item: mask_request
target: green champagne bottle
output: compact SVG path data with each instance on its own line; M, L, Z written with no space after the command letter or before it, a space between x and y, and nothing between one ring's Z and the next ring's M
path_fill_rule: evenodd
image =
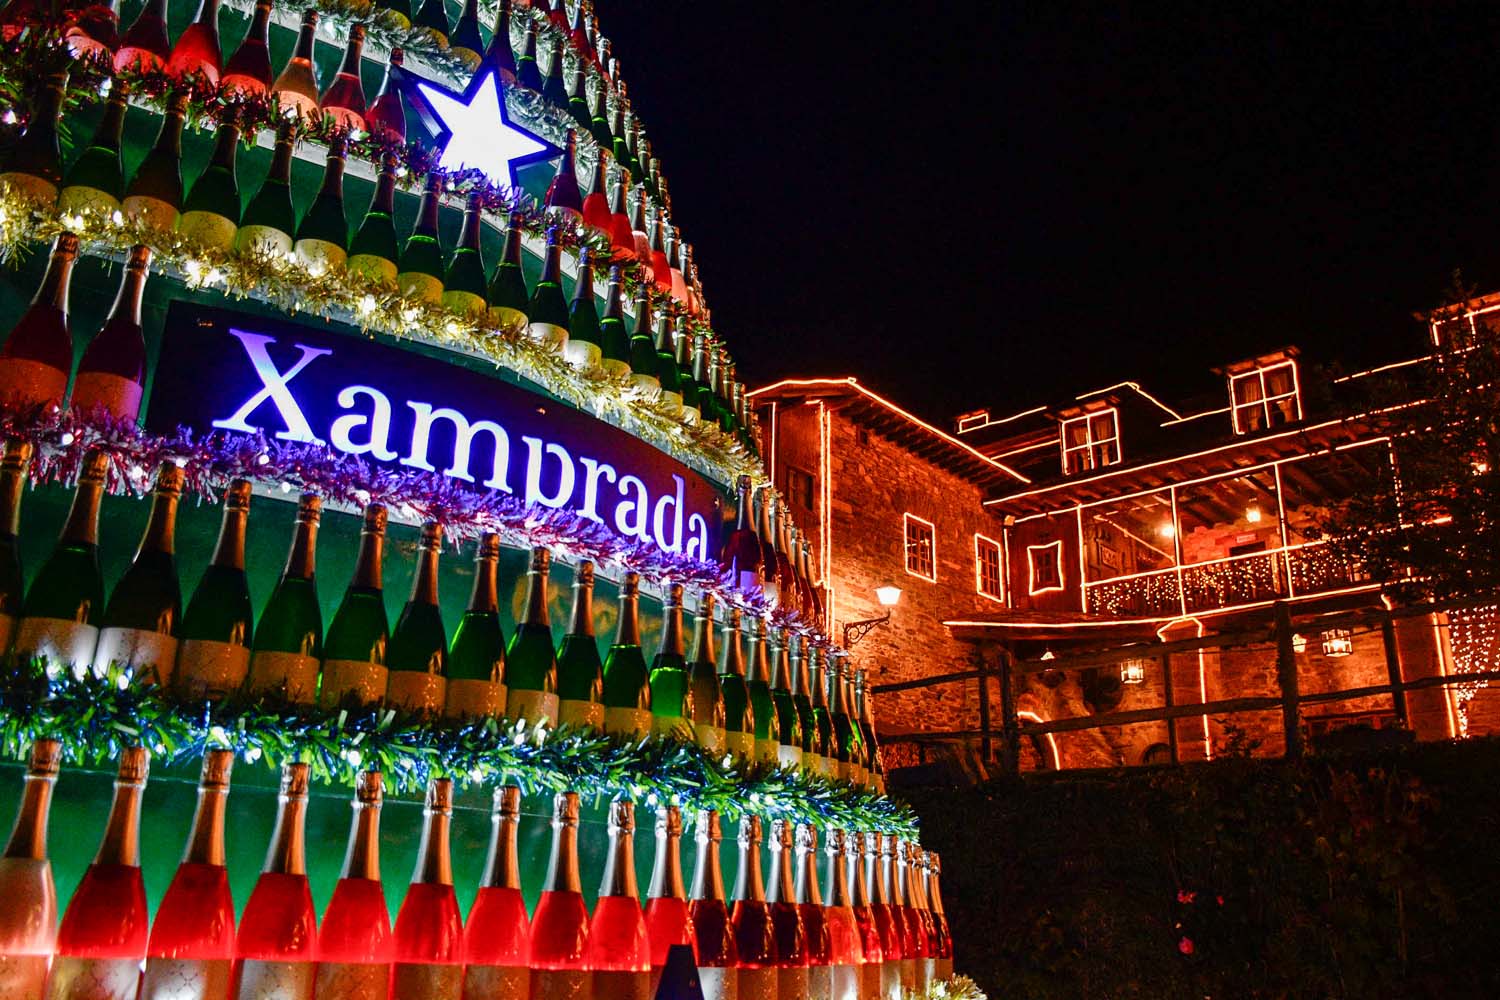
M691 717L697 743L712 755L719 756L727 751L726 718L725 707L718 670L715 646L714 617L715 598L712 593L704 591L700 596L699 607L694 619L693 650L687 665L688 684L692 695Z
M699 415L698 422L703 424L718 425L718 409L713 389L712 374L710 367L711 347L710 334L705 330L698 333L693 342L694 346L692 368L693 383L696 390L694 394L695 406ZM679 322L685 324L686 318L679 316Z
M529 335L532 339L561 351L569 341L569 311L562 292L560 232L557 226L550 226L547 231L543 272L534 289L527 309Z
M806 640L794 635L787 635L790 674L793 682L792 700L801 739L801 765L804 772L813 775L821 775L825 770L817 738L818 731L813 709L809 665L804 646Z
M567 108L569 98L565 82L564 42L560 36L553 46L548 73L544 81L542 91L543 97L556 108L560 110Z
M446 14L444 0L424 0L417 10L413 19L413 29L425 29L440 48L447 49L448 43L449 25Z
M341 133L336 133L330 141L322 184L318 193L298 226L294 248L296 258L314 278L345 269L348 253L348 223L344 212L343 187L347 146L347 138Z
M813 716L815 756L819 775L831 781L839 776L838 748L835 739L829 702L826 670L823 651L815 646L805 657L811 688L811 699Z
M125 186L121 150L121 139L129 91L128 85L116 79L111 89L103 117L90 142L68 172L58 199L59 214L84 214L90 212L106 217L121 209Z
M600 362L605 372L613 378L622 379L629 378L631 374L632 340L626 329L623 301L623 273L620 265L612 265L610 272L605 312L598 322L602 357Z
M94 675L104 678L112 667L124 668L142 683L165 685L172 675L177 653L177 631L183 613L175 555L175 519L185 477L183 471L172 462L164 463L157 472L148 525L132 562L115 587L104 612L94 660Z
M292 252L296 221L290 186L290 174L296 130L295 122L285 119L278 128L270 169L259 190L244 211L235 241L235 247L238 253L284 257Z
M720 428L726 434L737 437L740 429L730 401L729 376L729 364L726 350L722 344L711 341L709 358L710 372L710 380L713 387L714 405Z
M639 282L635 297L636 320L634 330L630 337L628 346L629 358L628 365L632 382L640 393L648 399L659 400L662 394L662 384L658 374L658 360L652 334L652 318L649 282ZM612 285L620 269L617 265L612 270Z
M537 53L537 41L535 25L528 21L524 38L521 56L517 59L516 82L520 87L539 92L543 89L543 81L538 64Z
M575 367L588 372L599 368L602 360L602 337L599 318L594 300L592 251L586 246L580 246L578 253L578 275L573 298L569 310L568 337L564 347L564 358Z
M864 789L869 788L871 764L868 747L859 723L855 686L855 670L846 656L840 659L843 709L847 716L852 730L850 739L852 779L859 788Z
M777 759L782 768L796 771L802 768L803 737L801 721L792 693L793 682L789 653L791 639L782 630L775 630L770 634L771 684L771 695L775 708Z
M692 693L688 680L683 621L683 587L679 584L669 584L663 599L663 628L659 647L651 666L650 681L654 736L670 736L681 742L694 742L695 736L692 721Z
M632 176L640 177L639 165L630 154L625 139L626 129L625 122L624 101L618 101L615 106L612 122L611 139L608 146L615 160L631 172Z
M435 522L423 523L418 548L418 566L409 598L390 637L387 665L389 670L386 695L387 704L393 708L422 715L435 715L442 712L446 703L447 637L439 609L438 566L443 537L442 526Z
M608 122L607 83L602 75L595 81L594 98L589 121L585 126L601 151L612 151L613 139Z
M524 609L506 651L507 701L507 716L512 720L524 719L531 726L542 724L555 726L559 720L558 669L553 643L547 600L550 551L545 547L532 548L528 570Z
M91 666L98 639L98 623L104 609L104 586L98 560L98 517L109 461L107 454L91 449L84 458L71 508L57 543L27 591L12 648L18 660L43 659L54 677L69 668L80 675Z
M641 646L639 616L639 574L632 571L624 574L620 592L620 608L616 636L606 655L603 673L604 728L606 732L635 740L650 738L653 730L652 699L650 676Z
M655 319L655 347L657 362L657 374L661 389L662 405L669 415L681 418L684 412L683 399L674 343L671 319L668 313L662 312ZM640 286L649 289L650 282L642 280Z
M36 200L48 208L56 202L63 177L58 125L67 79L65 71L48 76L42 83L30 122L6 159L4 172L0 172L0 191L11 191Z
M753 629L748 631L750 653L747 684L755 728L754 750L756 760L773 765L778 764L781 725L770 682L770 662L767 629L764 619L757 617Z
M604 723L604 707L602 699L602 665L594 632L592 598L595 579L594 563L585 559L579 563L573 582L573 601L569 627L557 651L559 718L560 724L595 729L602 728Z
M673 337L675 360L678 378L678 389L682 402L682 417L687 424L696 424L700 421L699 398L699 388L693 373L694 338L687 326L685 318L679 317L676 322Z
M454 27L449 49L450 54L462 60L471 70L479 64L485 46L481 35L477 0L464 0L459 18Z
M526 329L528 324L528 293L525 282L522 260L523 217L518 213L512 213L509 219L502 258L491 280L488 291L489 321L507 335L515 335Z
M435 305L441 303L443 290L442 276L443 270L438 225L441 190L441 181L435 173L429 175L420 205L416 224L408 239L400 258L397 282L402 294Z
M722 634L724 649L719 675L720 686L724 709L727 751L743 762L753 761L756 755L755 737L756 727L747 679L741 635L742 612L738 608L730 607Z
M322 616L315 579L317 533L321 517L321 498L315 493L304 493L299 499L292 542L283 572L258 622L250 665L250 688L255 693L276 693L295 704L312 704L316 698L323 647Z
M5 441L3 456L0 460L0 650L9 650L24 600L24 580L18 540L21 501L26 482L26 472L33 453L33 445L19 438L10 438Z
M444 287L441 301L445 307L455 312L483 318L488 310L485 267L482 259L480 241L481 213L478 195L471 195L466 206L458 245L451 258L443 281Z
M378 706L385 696L388 674L386 663L389 634L382 585L383 554L388 514L383 504L371 504L364 510L360 547L353 576L326 634L318 704L328 707L343 705L360 706Z
M592 114L588 99L586 75L581 62L577 66L572 76L573 85L568 95L566 105L568 113L579 129L592 135Z
M208 247L227 250L233 246L240 218L241 200L236 177L236 155L240 140L240 126L232 115L218 128L215 148L209 164L193 185L187 197L178 225L179 232Z
M830 656L825 658L825 672L829 703L828 709L831 724L836 773L840 779L854 783L859 783L859 744L856 729L852 726L845 699L844 682L845 673L841 663L842 657Z
M373 197L364 219L350 244L350 254L347 264L349 272L363 276L385 287L396 288L400 252L393 218L397 162L393 155L388 154L383 157Z
M125 216L164 232L171 232L176 226L179 212L183 205L183 185L181 175L181 140L188 99L187 92L177 92L173 96L155 142L129 184L122 204Z
M865 746L868 770L868 788L880 795L885 795L885 774L875 730L872 707L873 703L873 695L868 690L866 673L862 669L855 672L855 694L858 723Z
M506 711L505 640L498 610L497 568L500 552L500 541L497 533L482 534L477 548L474 583L469 604L454 633L448 660L448 678L445 715L457 719L501 718Z
M246 683L253 637L253 607L245 570L245 541L252 485L247 480L235 479L225 493L221 526L214 554L183 614L174 684L184 697L218 699L237 691Z

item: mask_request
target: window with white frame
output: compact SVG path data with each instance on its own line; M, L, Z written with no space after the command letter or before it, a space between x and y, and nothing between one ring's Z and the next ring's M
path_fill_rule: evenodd
M910 574L935 583L937 578L935 554L935 528L933 524L910 513L903 514L904 531L905 569Z
M1230 388L1234 429L1237 434L1253 433L1272 427L1293 423L1302 418L1295 360L1287 360L1230 376Z
M1036 595L1065 589L1062 566L1063 552L1063 543L1059 540L1042 544L1027 546L1029 576L1029 595Z
M1112 407L1062 420L1061 427L1062 460L1064 473L1069 475L1119 463L1121 459L1118 428L1117 411Z
M976 568L976 591L981 595L1000 602L1004 602L1003 566L1000 542L977 533L974 537Z

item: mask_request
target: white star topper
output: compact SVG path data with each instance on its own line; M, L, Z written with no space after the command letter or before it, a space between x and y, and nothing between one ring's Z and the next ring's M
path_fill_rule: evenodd
M428 81L411 78L419 97L418 108L427 125L443 148L438 166L448 170L478 169L494 182L520 187L515 173L518 166L554 158L560 150L510 121L495 70L486 66L475 76L462 97Z

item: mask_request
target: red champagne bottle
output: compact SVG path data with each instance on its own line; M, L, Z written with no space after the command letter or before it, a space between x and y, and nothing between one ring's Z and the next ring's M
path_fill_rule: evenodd
M490 844L484 874L465 928L465 957L464 1000L489 1000L496 997L528 997L530 992L530 924L522 892L517 844L522 791L516 786L505 786L495 790Z
M363 24L356 23L350 26L348 42L341 65L334 79L322 96L322 109L324 114L332 116L338 126L352 130L366 130L366 104L360 76L361 57L365 36L365 28Z
M791 520L789 508L784 498L777 497L776 548L777 555L776 570L778 601L778 606L795 610L802 610L800 590L797 585L795 573L790 557L791 531Z
M47 831L51 800L61 757L61 742L43 738L32 745L21 804L9 839L0 860L0 895L7 903L0 911L0 996L23 998L41 997L45 986L49 964L55 948L57 929L57 900L51 864L47 855Z
M637 256L635 241L627 208L628 203L629 171L621 166L611 190L609 232L614 261L623 262L634 261ZM601 89L601 101L603 97Z
M251 24L244 38L226 66L221 77L221 85L226 92L239 94L245 97L260 98L269 92L273 80L268 43L268 26L273 4L271 0L257 0Z
M85 7L77 13L75 21L64 30L64 36L70 55L76 59L103 58L107 61L112 59L114 51L119 43L119 14L114 8L115 0L101 0Z
M123 750L115 783L114 798L100 849L69 902L58 933L57 948L48 981L47 1000L135 1000L149 933L144 885L139 865L140 808L149 768L149 755L143 747L133 747Z
M216 748L205 753L198 790L198 800L185 855L154 917L148 947L140 1000L227 1000L234 947L234 909L225 862L224 836L226 807L234 752Z
M576 227L583 219L583 198L578 185L575 166L577 141L576 131L569 129L563 156L557 171L546 192L545 203L548 217L570 227Z
M929 982L931 951L925 927L921 919L920 905L916 895L916 873L912 864L912 850L914 845L907 841L897 840L894 846L895 884L897 888L894 899L901 901L897 908L903 922L903 941L907 955L913 959L914 989L925 990Z
M738 970L739 960L735 930L725 892L720 855L722 829L719 814L713 810L700 810L695 831L696 853L690 908L693 936L700 983L706 1000L731 1000L738 996Z
M824 908L824 922L829 934L831 948L832 989L834 997L857 997L864 981L864 967L867 961L853 907L854 899L849 887L844 830L830 827L824 847L826 862L824 881L828 888L828 896Z
M882 984L887 962L873 908L873 896L866 868L867 848L867 834L854 832L846 836L844 844L844 863L847 868L847 877L852 893L852 909L864 962L861 968L860 996L880 998L891 995L888 989L883 991ZM894 979L899 986L899 976Z
M211 86L219 85L222 68L222 56L217 24L220 0L200 0L200 7L194 20L179 37L167 60L166 73L179 80L192 74L201 74Z
M152 256L150 246L138 245L130 249L115 302L107 320L85 350L75 377L70 405L73 410L86 415L100 411L117 421L134 422L139 413L146 367L146 349L141 320L141 302Z
M741 475L737 485L737 504L735 526L726 539L720 555L720 566L731 574L732 585L742 592L751 592L760 585L760 569L762 561L762 548L753 523L751 481L749 475Z
M793 866L793 825L788 819L772 819L768 842L770 853L770 878L766 893L776 950L778 974L778 996L783 997L806 997L809 989L809 949L801 915L797 906Z
M579 801L576 792L561 792L554 797L552 844L544 887L533 916L530 945L531 1000L573 1000L591 997L591 975L586 964L589 933L589 917L581 888L577 848Z
M650 1000L651 954L645 921L640 905L634 861L634 803L628 800L616 799L610 803L608 825L609 846L595 910L588 932L587 966L593 970L594 996L613 1000Z
M738 863L734 897L733 922L738 962L737 980L738 1000L778 1000L778 955L772 921L761 870L762 821L759 816L747 815L740 820L738 836Z
M929 908L925 886L925 854L917 843L913 841L906 844L907 875L908 896L912 913L915 917L922 955L919 965L918 982L924 990L936 980L936 963L938 948L936 925Z
M584 226L603 236L609 236L613 227L612 216L609 205L609 188L606 169L606 159L601 153L597 158L592 176L590 193L583 199L582 216Z
M803 922L809 960L809 994L816 997L832 997L834 993L834 956L830 931L826 919L817 873L817 829L809 824L798 824L795 829L797 869L795 890L798 910Z
M459 1000L462 991L463 969L463 925L453 885L450 849L453 783L449 778L432 779L427 789L423 831L412 879L395 924L395 960L391 995L394 1000Z
M23 407L61 405L72 365L73 346L68 324L68 295L72 269L78 255L79 241L75 234L64 232L55 241L44 277L29 307L0 348L0 402Z
M884 854L885 837L880 832L868 832L863 835L864 849L861 860L870 897L871 917L878 935L882 959L879 997L898 997L902 987L902 959L904 954L901 930L889 901Z
M290 762L283 766L276 822L265 864L244 910L236 942L236 1000L312 1000L315 976L317 925L305 864L305 823L310 765Z
M945 914L940 887L941 860L937 852L926 851L926 868L927 876L926 887L937 936L937 955L935 970L937 978L945 981L953 976L953 944L949 924Z
M359 773L352 803L353 816L343 867L318 932L315 996L321 1000L385 1000L389 995L393 955L391 925L380 876L379 851L379 832L383 795L383 774L377 770Z
M680 842L683 828L680 808L674 804L657 810L655 828L655 854L645 913L646 926L651 948L651 994L655 995L670 948L677 946L693 947L693 926L682 875Z
M147 0L139 15L127 31L114 55L114 67L118 73L134 67L143 73L152 73L162 70L170 53L170 45L167 27L167 0Z
M898 865L899 843L894 836L886 835L880 841L881 883L896 945L900 985L903 990L915 990L917 981L917 964L920 957L914 926L908 919L904 899L904 887L900 877Z
M404 144L406 134L405 115L400 89L392 78L391 67L402 67L404 60L404 50L398 47L391 50L385 76L376 97L365 116L366 126L374 140Z

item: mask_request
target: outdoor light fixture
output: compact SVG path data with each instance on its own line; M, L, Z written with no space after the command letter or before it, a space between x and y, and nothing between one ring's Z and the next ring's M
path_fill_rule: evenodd
M1324 656L1334 658L1352 655L1352 633L1346 629L1331 629L1323 632L1322 637L1322 648Z
M1146 660L1137 658L1122 661L1120 665L1120 679L1123 684L1139 684L1145 681Z
M1175 537L1176 533L1176 529L1174 523L1170 521L1166 521L1159 527L1159 533L1162 538L1170 539Z
M888 585L876 588L876 594L879 604L883 607L893 607L897 605L902 594L902 590L897 587Z
M1257 505L1252 505L1246 508L1246 519L1248 523L1257 524L1261 521L1262 517L1261 508Z
M888 585L876 588L875 594L880 605L886 609L885 614L879 617L846 623L843 627L843 648L847 650L876 628L889 622L892 608L896 607L903 591L897 587Z
M1304 654L1307 648L1307 638L1299 633L1292 636L1292 647L1295 654Z

